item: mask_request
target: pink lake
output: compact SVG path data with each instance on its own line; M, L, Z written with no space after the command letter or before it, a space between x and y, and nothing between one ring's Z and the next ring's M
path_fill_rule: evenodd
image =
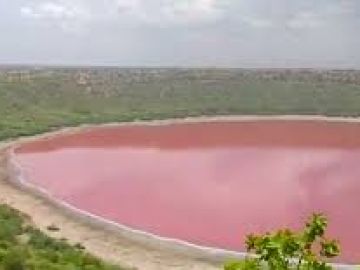
M153 126L130 126L99 128L72 135L65 135L25 144L16 151L18 161L24 170L27 181L45 189L55 197L83 210L121 224L161 236L182 240L199 245L238 251L244 251L243 242L246 235L253 232L258 233L286 226L298 229L312 212L323 212L330 218L329 235L341 241L342 249L340 261L350 263L360 262L360 217L358 208L360 204L360 124L355 123L296 121L259 121L255 122L223 122L193 123Z

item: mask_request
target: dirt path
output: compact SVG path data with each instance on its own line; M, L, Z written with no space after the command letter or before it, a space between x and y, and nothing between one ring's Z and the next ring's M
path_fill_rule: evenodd
M221 269L221 266L216 266L206 262L161 250L157 250L153 248L141 246L111 233L81 222L63 214L60 210L55 207L50 205L42 199L29 194L13 186L7 181L6 154L3 148L0 145L0 178L0 203L6 203L28 215L32 218L33 223L49 235L58 238L66 238L72 243L80 243L84 245L89 252L105 260L125 267L138 269L151 270L171 269L196 270L210 270ZM50 224L55 224L60 228L60 232L49 232L46 228Z

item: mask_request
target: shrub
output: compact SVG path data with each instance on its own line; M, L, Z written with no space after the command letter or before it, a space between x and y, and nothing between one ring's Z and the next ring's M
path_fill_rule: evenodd
M20 214L16 211L4 205L0 205L0 241L3 240L14 240L16 236L21 234L23 230L23 219Z
M27 256L28 255L26 250L21 248L12 248L14 249L9 249L2 259L2 265L4 270L24 270L26 269L25 264Z
M41 231L35 228L30 225L26 225L26 217L17 211L6 205L0 205L0 270L78 270L82 269L89 270L120 270L121 268L107 264L83 250L85 248L80 244L73 246L66 242L66 240L57 240L46 235Z
M312 270L329 270L333 268L326 263L326 259L332 258L338 256L340 252L339 243L335 240L330 240L325 237L325 233L328 223L327 218L321 214L313 214L302 231L297 233L287 229L261 235L252 234L247 236L246 245L248 252L254 253L255 257L247 259L241 262L233 262L226 264L224 270L259 270L264 265L270 270L289 270L294 269L299 270L303 269Z

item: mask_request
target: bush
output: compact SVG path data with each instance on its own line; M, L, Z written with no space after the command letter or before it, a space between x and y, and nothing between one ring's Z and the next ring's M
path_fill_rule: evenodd
M325 237L325 233L328 223L327 218L321 214L314 214L306 224L304 230L298 233L292 231L288 229L277 231L273 233L267 233L264 235L256 235L252 234L247 237L246 244L248 252L254 252L255 258L249 258L240 262L232 262L225 265L224 270L260 270L263 265L270 270L289 270L294 269L299 270L303 269L312 270L329 270L333 268L326 263L326 259L332 258L338 256L340 252L339 243L335 240L330 240ZM319 251L316 247L320 247Z
M23 220L20 214L16 211L4 205L0 205L0 241L2 241L6 240L11 241L15 240L16 236L21 234L23 230Z
M29 225L26 225L26 217L17 211L6 205L0 205L0 270L78 270L82 269L89 270L120 270L121 268L106 264L99 259L87 253L81 243L74 246L67 243L66 240L57 240L46 235L41 231Z
M26 259L28 255L26 250L22 248L12 248L14 249L9 249L2 259L2 265L4 270L25 270Z

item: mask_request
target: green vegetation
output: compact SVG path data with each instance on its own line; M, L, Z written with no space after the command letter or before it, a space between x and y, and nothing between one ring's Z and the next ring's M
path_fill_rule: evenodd
M31 226L27 218L20 213L6 205L0 205L0 270L120 270L120 268L106 264L83 250L69 244L64 240L56 240L45 235L45 234Z
M225 270L260 270L264 265L270 270L330 270L333 268L326 263L326 259L335 257L339 255L340 251L338 242L334 240L329 240L324 237L328 222L325 216L315 213L307 223L303 231L298 233L293 232L288 229L278 231L274 233L268 233L264 235L248 235L246 243L248 252L254 252L256 257L237 262L231 262L225 266Z
M202 115L257 114L267 115L276 114L297 114L306 115L313 114L337 116L360 116L360 75L356 73L330 73L275 71L222 70L132 69L89 69L85 70L69 69L46 69L28 71L23 79L0 73L0 140L18 136L34 134L65 126L72 126L84 123L101 123L105 122L143 120Z

